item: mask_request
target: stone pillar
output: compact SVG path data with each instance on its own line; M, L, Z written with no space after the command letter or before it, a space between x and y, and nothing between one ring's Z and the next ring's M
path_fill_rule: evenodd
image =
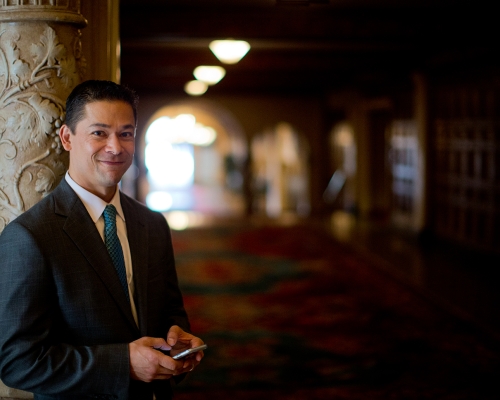
M80 29L87 23L80 13L80 0L0 0L0 232L12 220L44 197L57 185L67 169L68 158L59 141L58 130L64 120L66 98L70 92L82 79L85 63L81 53Z
M80 12L80 0L0 0L0 232L11 221L52 191L63 177L68 165L68 158L59 141L58 130L65 118L65 101L69 93L83 78L85 63L81 50L81 29L87 24ZM32 398L32 394L8 388L0 383L0 398Z

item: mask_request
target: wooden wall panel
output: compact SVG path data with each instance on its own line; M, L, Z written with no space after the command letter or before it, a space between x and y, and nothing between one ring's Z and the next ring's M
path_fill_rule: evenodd
M433 137L431 139L435 171L432 175L433 230L439 236L472 246L497 252L500 244L500 141L500 121L498 110L500 91L493 83L490 87L486 85L470 85L436 88L434 95L434 107L435 117L432 124Z

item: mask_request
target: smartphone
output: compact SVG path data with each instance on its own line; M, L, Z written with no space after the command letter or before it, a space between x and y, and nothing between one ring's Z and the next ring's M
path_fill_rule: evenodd
M180 353L172 357L173 359L177 360L182 358L190 354L195 353L199 351L204 350L207 348L207 345L205 344L197 347L191 348Z

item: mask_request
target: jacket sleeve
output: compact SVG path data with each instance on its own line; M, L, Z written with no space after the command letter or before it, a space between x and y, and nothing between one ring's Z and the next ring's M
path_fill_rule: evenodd
M172 244L171 232L169 227L165 220L165 222L168 239L166 242L168 247L166 264L168 273L166 277L166 281L165 285L168 287L167 292L171 294L171 298L169 302L169 309L168 313L170 320L170 326L177 325L187 332L191 332L190 324L184 306L182 294L179 287L177 273L174 256L174 250Z
M58 293L46 258L36 239L29 229L14 221L8 225L0 236L0 377L7 386L32 392L48 394L112 394L118 397L125 397L122 392L127 390L129 381L129 357L127 344L98 345L94 346L74 346L64 342L58 333L57 319L58 307Z

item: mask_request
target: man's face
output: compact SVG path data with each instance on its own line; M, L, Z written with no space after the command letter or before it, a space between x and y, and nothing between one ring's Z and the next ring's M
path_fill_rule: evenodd
M114 194L116 186L132 163L135 146L135 121L132 108L128 103L121 101L96 101L85 105L85 117L77 123L75 132L71 133L65 124L61 129L60 136L64 148L70 152L70 160L69 173L72 179L85 189L107 201L111 199Z

